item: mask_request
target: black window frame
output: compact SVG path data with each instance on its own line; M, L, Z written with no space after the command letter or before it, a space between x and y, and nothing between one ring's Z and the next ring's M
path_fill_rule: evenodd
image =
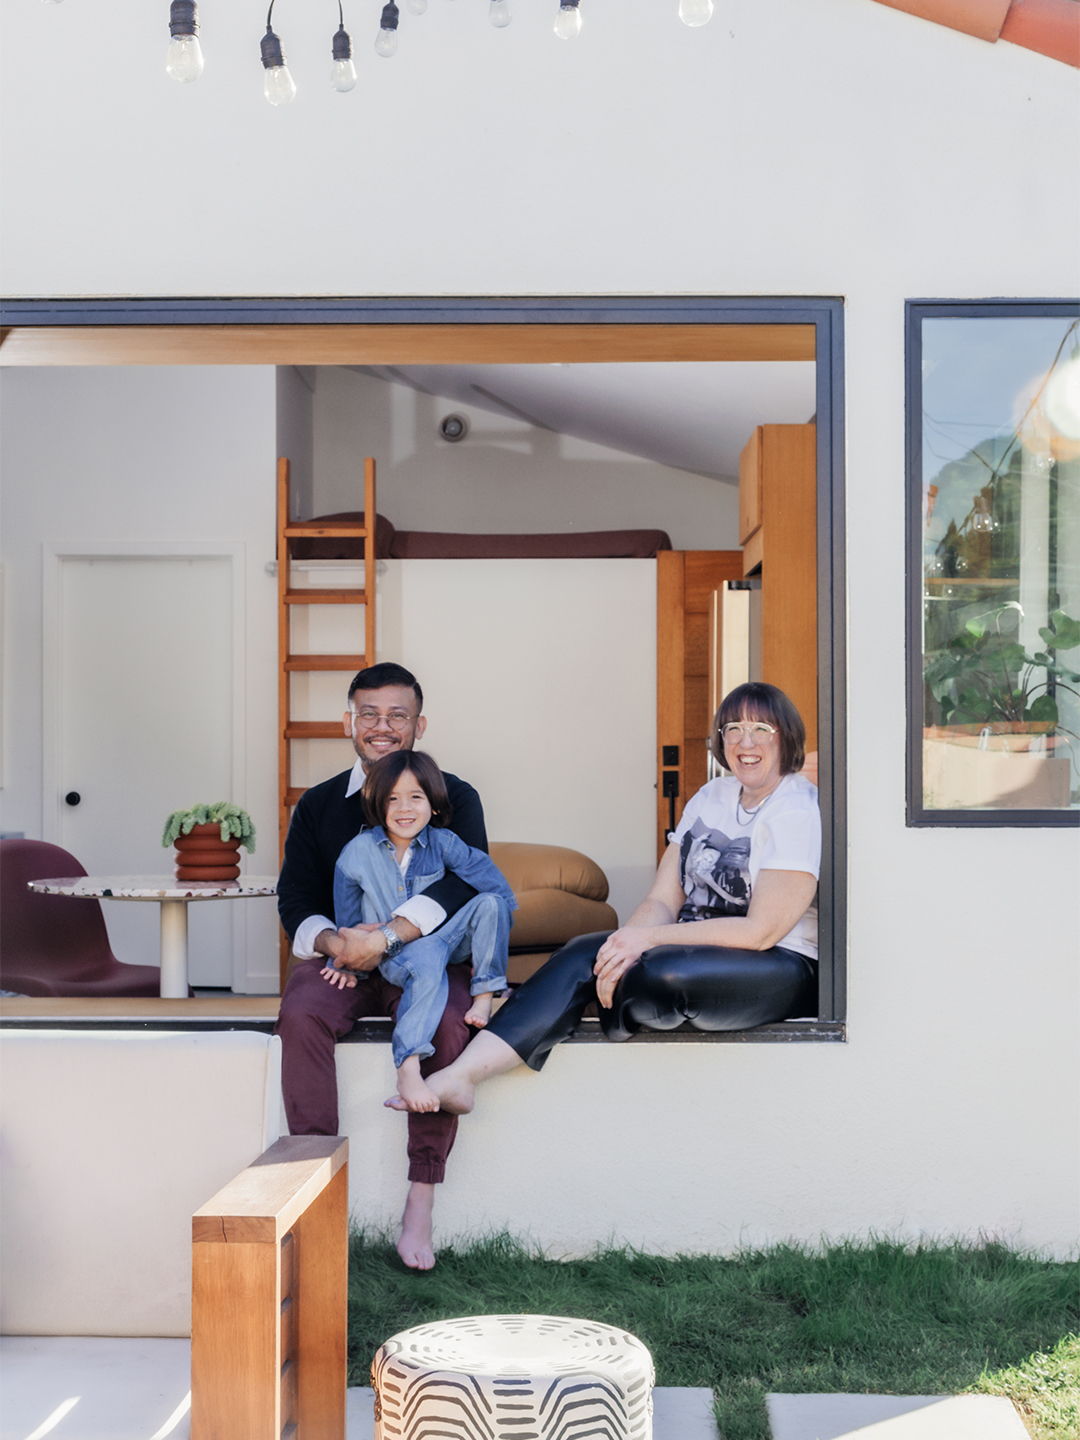
M845 1039L847 935L846 573L845 559L844 300L840 297L534 297L396 298L320 297L75 299L57 298L0 300L0 327L306 325L474 325L485 324L640 325L777 324L814 326L816 378L818 683L819 779L824 836L819 893L819 1009L817 1022L790 1022L749 1032L676 1034L670 1038L739 1042L755 1039L777 1043L794 1040L841 1041ZM666 1038L657 1031L649 1039Z
M1080 825L1080 811L1051 809L1012 809L990 810L928 809L923 802L923 705L924 701L922 635L923 580L922 519L923 495L922 447L923 431L922 358L922 322L926 319L971 318L1076 318L1080 308L1080 299L1010 299L975 301L920 299L905 302L906 436L906 617L907 695L906 823L909 828L941 827L982 828L1074 828Z

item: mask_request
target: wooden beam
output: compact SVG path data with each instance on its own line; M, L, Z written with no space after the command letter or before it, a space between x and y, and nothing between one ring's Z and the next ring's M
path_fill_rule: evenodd
M171 364L370 365L591 362L596 363L664 361L814 361L815 328L813 324L586 325L271 325L10 327L0 340L0 365L167 365Z

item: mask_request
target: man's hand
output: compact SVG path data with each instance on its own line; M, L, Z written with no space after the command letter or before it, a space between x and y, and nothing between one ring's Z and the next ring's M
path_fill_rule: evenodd
M341 927L336 934L341 943L341 948L335 957L335 963L339 968L352 971L372 971L376 969L387 947L387 941L378 924L360 924L350 927Z
M637 962L642 954L651 947L650 930L643 928L622 927L611 934L598 951L594 972L597 978L597 1001L606 1008L611 1008L614 989L622 975Z

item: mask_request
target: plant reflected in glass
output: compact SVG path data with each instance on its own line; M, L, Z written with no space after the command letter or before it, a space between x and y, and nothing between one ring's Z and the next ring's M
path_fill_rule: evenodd
M1080 622L1080 323L1054 317L930 317L922 321L923 419L923 802L926 809L1059 809L1080 807Z

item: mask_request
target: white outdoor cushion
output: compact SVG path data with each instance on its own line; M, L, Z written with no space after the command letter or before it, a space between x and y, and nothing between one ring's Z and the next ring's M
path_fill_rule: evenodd
M0 1036L0 1329L12 1335L190 1336L191 1214L278 1138L280 1107L280 1040L257 1032L171 1033L8 1030Z

